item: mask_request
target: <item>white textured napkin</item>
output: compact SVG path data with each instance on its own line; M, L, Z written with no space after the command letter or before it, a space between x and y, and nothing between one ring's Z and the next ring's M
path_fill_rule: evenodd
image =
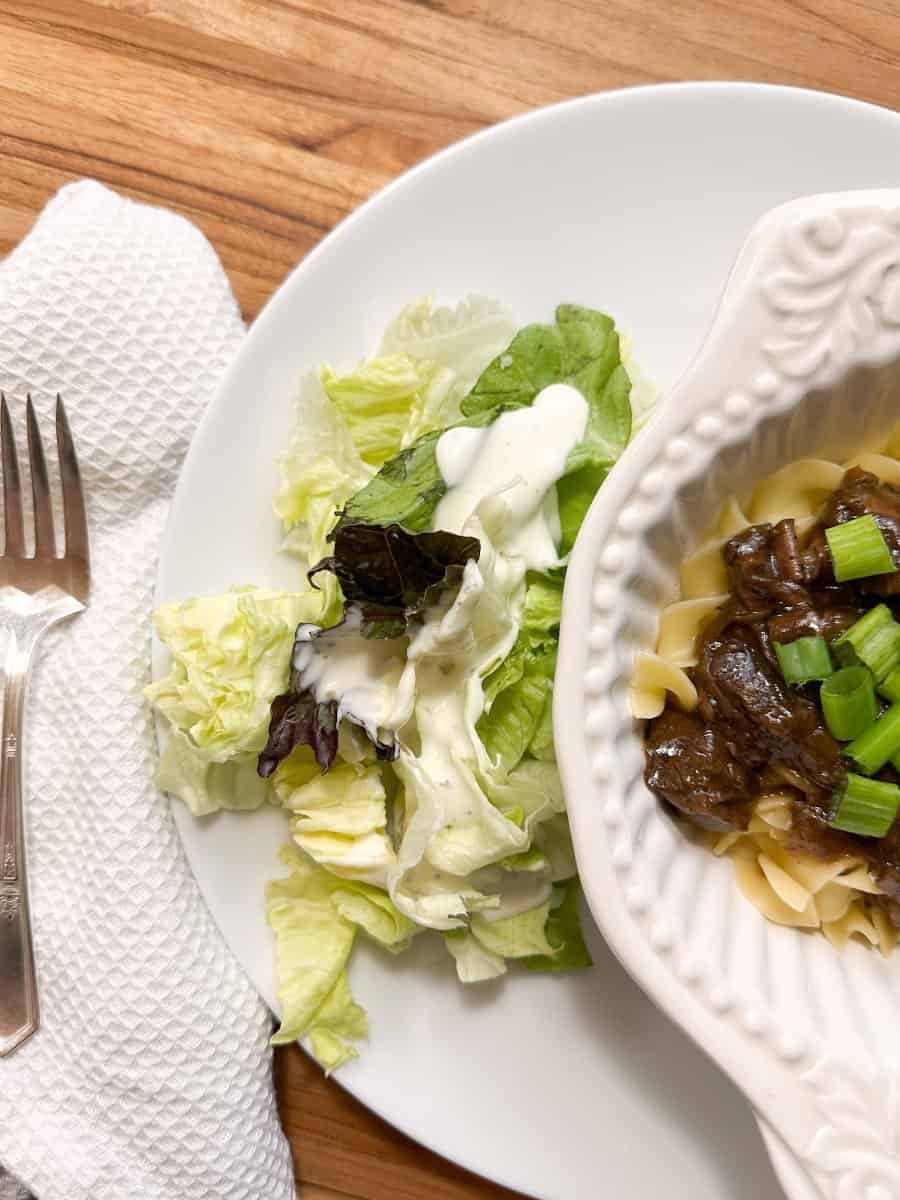
M152 596L161 534L179 467L198 419L244 332L227 280L211 247L194 227L173 214L128 202L92 182L68 186L52 201L22 245L0 264L0 385L19 414L30 389L47 432L56 391L65 398L87 492L93 572L90 609L47 635L35 669L26 722L26 815L43 1028L0 1066L0 1163L41 1200L287 1200L295 1195L290 1158L278 1121L271 1084L270 1019L212 922L185 860L166 801L150 784L156 755L152 724L140 692L148 680Z

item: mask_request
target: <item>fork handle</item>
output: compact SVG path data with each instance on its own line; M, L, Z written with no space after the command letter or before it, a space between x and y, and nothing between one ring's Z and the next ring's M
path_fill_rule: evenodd
M24 832L21 753L26 686L32 655L41 630L24 625L9 631L4 663L5 689L0 758L0 1057L9 1054L39 1027L38 995L29 910Z

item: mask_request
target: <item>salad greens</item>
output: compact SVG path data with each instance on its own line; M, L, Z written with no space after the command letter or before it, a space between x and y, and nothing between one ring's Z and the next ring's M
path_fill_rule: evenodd
M438 931L463 983L500 977L513 962L533 971L558 971L591 965L578 922L578 881L553 745L552 700L567 553L596 491L646 413L649 388L637 378L611 317L587 308L561 304L552 324L516 328L500 304L473 297L454 308L434 308L427 298L408 305L388 326L376 356L343 373L324 366L301 381L295 430L282 456L275 508L284 529L284 549L300 560L296 594L250 588L161 608L155 615L157 630L172 654L172 670L146 693L170 727L158 782L198 814L271 802L284 810L291 839L280 855L288 874L266 885L267 916L275 938L282 1023L276 1042L304 1038L327 1071L346 1063L368 1031L365 1013L352 998L346 968L357 932L398 953L427 929ZM567 383L586 416L563 467L536 515L553 533L560 559L532 570L503 537L511 519L503 479L476 504L463 528L439 528L440 503L449 490L439 465L438 441L449 427L479 446L499 418L531 406L544 388Z

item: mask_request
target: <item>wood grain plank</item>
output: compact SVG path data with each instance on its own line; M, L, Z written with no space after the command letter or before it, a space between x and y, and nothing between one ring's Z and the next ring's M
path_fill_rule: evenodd
M320 1069L295 1046L278 1050L275 1068L282 1120L286 1129L293 1131L292 1143L298 1179L362 1200L462 1200L514 1200L517 1194L479 1179L420 1147L363 1108L334 1082L325 1079ZM371 1165L377 1161L377 1172Z

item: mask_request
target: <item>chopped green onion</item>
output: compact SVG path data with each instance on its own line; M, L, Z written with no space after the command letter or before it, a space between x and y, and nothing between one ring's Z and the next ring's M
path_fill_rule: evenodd
M850 773L843 791L836 796L836 806L829 822L831 827L862 836L881 838L890 830L900 807L900 787L892 783L869 779Z
M785 681L790 684L803 683L827 679L834 670L827 643L823 636L807 636L798 638L790 643L774 643L777 659Z
M845 748L845 753L854 760L864 774L871 775L878 771L890 758L900 750L900 703L893 705L873 724L869 727Z
M836 581L841 582L890 573L896 569L886 541L873 516L868 514L824 530L831 556Z
M883 681L877 685L877 690L881 696L892 702L900 701L900 666L891 671Z
M860 618L832 644L832 649L843 666L862 665L871 670L877 685L900 664L900 628L887 605L878 604Z
M820 700L828 730L838 741L850 741L861 734L876 721L878 710L871 673L864 667L847 667L837 671L824 681L820 690Z

